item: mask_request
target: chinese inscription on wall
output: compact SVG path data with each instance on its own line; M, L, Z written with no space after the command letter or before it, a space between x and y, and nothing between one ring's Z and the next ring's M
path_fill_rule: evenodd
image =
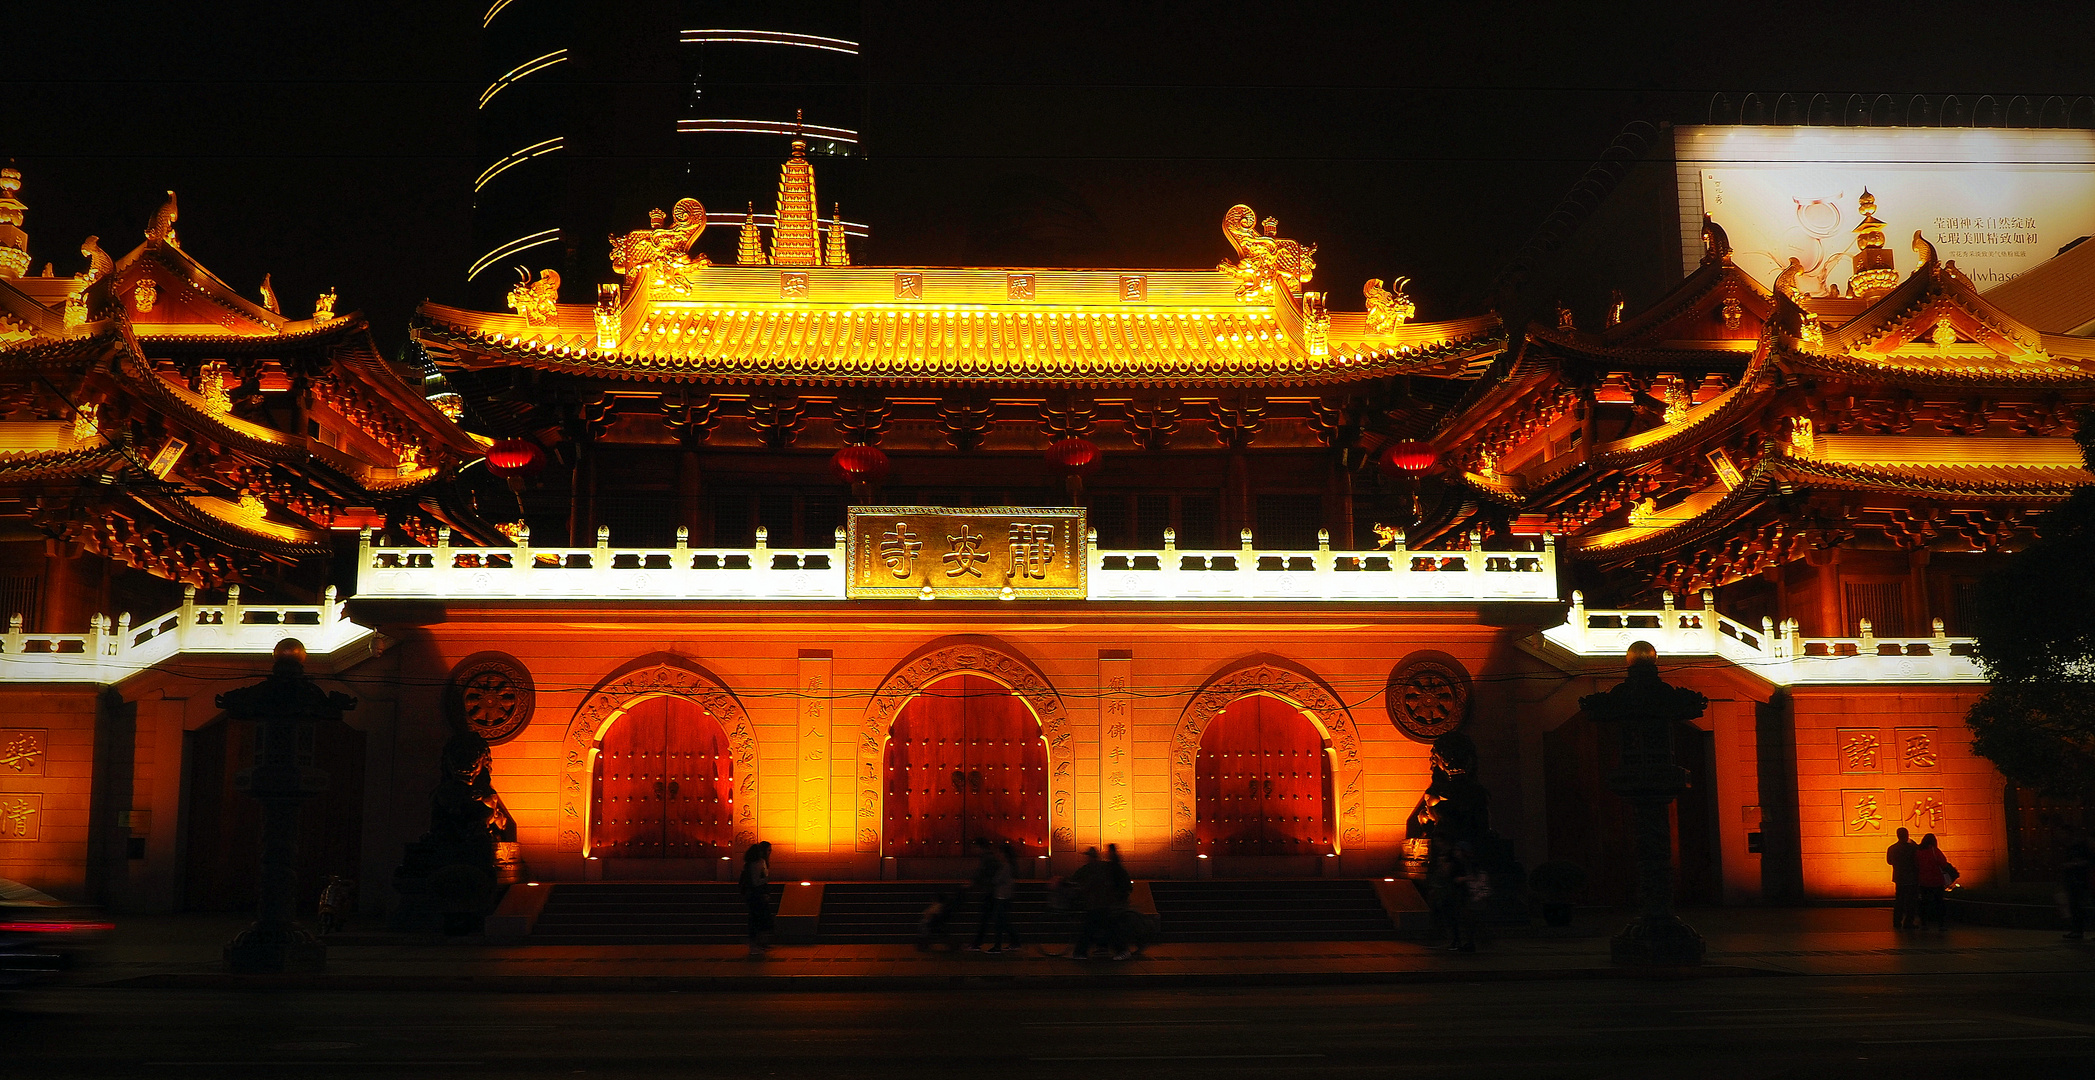
M1086 524L1083 508L1019 508L855 507L850 510L846 595L852 598L1079 599L1085 598Z
M1842 728L1835 731L1834 750L1840 771L1847 774L1902 774L1926 783L1941 772L1940 733L1935 727L1898 727L1887 732L1881 728ZM1848 836L1880 836L1903 826L1916 837L1932 832L1941 834L1949 824L1949 807L1942 788L1863 789L1841 791L1841 832Z

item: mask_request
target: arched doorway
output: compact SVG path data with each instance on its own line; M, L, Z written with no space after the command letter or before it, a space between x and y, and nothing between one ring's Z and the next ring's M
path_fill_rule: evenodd
M926 686L905 705L891 728L884 756L884 832L887 854L902 858L929 859L965 857L975 837L1016 844L1023 859L1049 853L1049 763L1041 726L1025 702L1005 686L979 675L955 674Z
M611 859L705 859L731 853L734 838L733 763L728 736L722 725L699 704L681 697L657 696L639 700L617 716L603 736L594 762L591 837L592 854Z
M1330 761L1323 735L1300 709L1271 696L1252 694L1231 700L1201 734L1195 772L1195 814L1198 844L1203 851L1214 856L1315 856L1333 850L1334 822Z
M260 801L239 787L237 775L254 764L254 724L222 717L184 735L182 903L190 911L252 910L258 902L262 807ZM302 906L315 903L330 874L356 879L360 874L366 735L337 718L314 724L311 765L327 775L327 788L300 803L296 898Z

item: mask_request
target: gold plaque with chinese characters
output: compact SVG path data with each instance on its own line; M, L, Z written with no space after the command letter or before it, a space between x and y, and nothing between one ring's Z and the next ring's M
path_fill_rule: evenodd
M1083 507L1026 508L852 507L849 512L846 596L853 599L1083 599L1086 595L1086 517Z

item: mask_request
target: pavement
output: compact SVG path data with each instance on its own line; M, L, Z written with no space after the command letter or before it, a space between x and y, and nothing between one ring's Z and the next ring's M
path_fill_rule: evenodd
M1656 972L1615 967L1608 958L1608 937L1632 916L1628 911L1584 910L1568 932L1522 927L1483 935L1478 953L1455 954L1407 941L1160 943L1130 961L1072 959L1063 941L998 955L883 945L784 944L753 958L743 946L692 945L550 946L393 934L355 924L331 947L324 973L274 976L231 975L219 970L219 947L247 921L232 915L127 916L71 981L80 986L144 988L398 991L459 989L522 992L650 990L951 988L971 986L1295 986L1639 978L1777 978L1787 976L1948 976L2095 973L2095 943L2062 941L2058 931L1954 925L1946 931L1892 931L1887 907L1689 909L1682 914L1710 943L1705 965L1697 968Z

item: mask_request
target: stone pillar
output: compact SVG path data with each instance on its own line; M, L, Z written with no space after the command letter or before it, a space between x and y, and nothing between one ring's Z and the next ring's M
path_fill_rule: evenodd
M323 719L337 719L357 702L346 695L323 691L304 672L305 649L299 641L287 638L277 644L273 674L259 684L217 695L216 703L234 720L257 724L254 765L236 776L236 782L264 805L257 920L223 948L225 970L249 973L315 972L325 969L325 946L295 922L299 812L301 801L326 788L326 775L311 765L314 724Z
M1639 914L1610 944L1615 964L1673 967L1701 964L1707 946L1701 936L1673 913L1672 821L1668 806L1688 787L1688 772L1675 763L1673 725L1700 717L1709 703L1700 692L1668 685L1659 677L1654 647L1640 640L1628 647L1629 671L1624 681L1608 691L1581 697L1580 706L1589 718L1615 728L1620 744L1620 767L1607 780L1609 787L1633 806Z

